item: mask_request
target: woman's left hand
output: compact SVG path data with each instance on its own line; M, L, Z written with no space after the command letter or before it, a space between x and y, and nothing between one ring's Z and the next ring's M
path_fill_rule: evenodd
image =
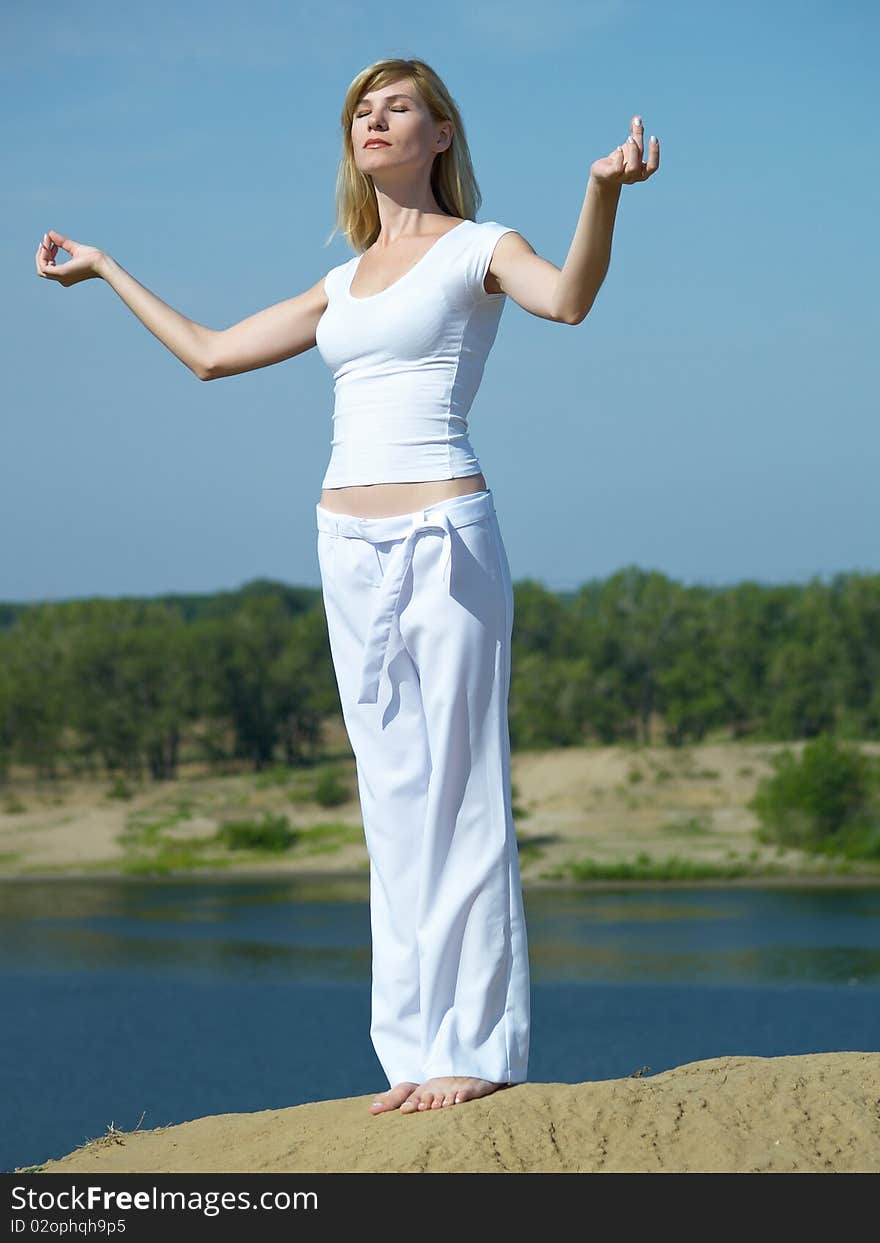
M658 170L659 164L659 140L652 135L647 163L643 162L642 158L644 147L644 130L641 117L635 116L631 122L631 133L624 145L618 147L606 157L596 160L591 166L590 175L593 180L604 187L621 185L644 181Z

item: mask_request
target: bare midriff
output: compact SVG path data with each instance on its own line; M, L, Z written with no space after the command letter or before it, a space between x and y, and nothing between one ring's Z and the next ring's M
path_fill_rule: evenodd
M447 499L488 489L483 473L460 477L461 478L421 482L383 483L321 489L320 506L330 511L365 518L396 516L409 513Z

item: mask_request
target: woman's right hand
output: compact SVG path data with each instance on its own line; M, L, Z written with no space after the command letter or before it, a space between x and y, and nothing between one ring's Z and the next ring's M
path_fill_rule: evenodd
M35 254L37 275L53 280L66 287L100 276L99 265L104 256L103 252L94 247L78 243L51 230L45 235ZM71 259L56 267L55 261L59 249L71 254Z

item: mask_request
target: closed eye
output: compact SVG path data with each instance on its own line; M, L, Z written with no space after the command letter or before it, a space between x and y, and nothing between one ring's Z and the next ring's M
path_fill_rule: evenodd
M405 107L398 107L396 108L391 108L390 111L396 111L400 112L404 111L408 111L409 109ZM360 118L364 116L369 115L369 112L364 112L360 113L355 113L356 118Z

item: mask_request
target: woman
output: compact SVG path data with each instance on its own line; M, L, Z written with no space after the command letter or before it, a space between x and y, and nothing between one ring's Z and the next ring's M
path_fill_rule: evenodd
M507 296L539 318L572 325L586 318L607 271L620 185L648 178L659 166L659 144L652 138L648 163L642 163L643 128L637 116L627 143L593 164L577 229L562 270L537 255L520 233L494 222L475 223L479 197L459 112L441 80L423 60L375 62L348 87L342 112L343 155L337 183L337 220L357 253L304 292L221 331L210 330L168 307L104 253L50 232L36 251L37 272L67 287L94 276L104 278L152 333L202 380L234 375L286 360L317 346L335 379L332 450L316 512L319 561L331 651L346 728L354 751L369 863L373 948L371 1039L390 1086L369 1106L375 1114L398 1108L404 1113L456 1104L526 1080L530 1023L528 951L511 802L508 706L514 594L491 491L467 437L467 417ZM56 266L59 248L73 257Z

